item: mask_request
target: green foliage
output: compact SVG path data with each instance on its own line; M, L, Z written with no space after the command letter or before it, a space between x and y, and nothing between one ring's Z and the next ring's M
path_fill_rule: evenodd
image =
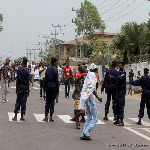
M53 56L54 58L54 50L55 52L55 58L59 59L59 44L65 43L64 42L64 41L57 39L56 41L53 39L52 38L48 51L47 49L46 54L43 58L44 62L45 62L50 65L51 59ZM55 48L55 44L56 46L56 51Z
M97 7L92 4L92 3L87 0L85 0L84 3L81 3L81 7L77 12L77 18L75 19L75 23L77 27L78 28L74 31L76 31L77 35L81 35L81 34L85 33L85 35L86 35L95 31L96 30L102 31L103 32L105 28L105 25L103 20L101 20L101 18L98 12Z
M26 57L24 56L22 57L20 57L14 60L14 63L22 62L24 57Z
M0 14L0 25L3 21L3 16L4 15ZM0 33L2 31L3 27L1 25L0 28Z
M122 25L121 34L117 36L113 42L113 47L116 49L120 50L123 56L123 60L125 63L129 63L130 62L130 58L132 55L135 56L142 55L140 54L150 53L150 41L149 43L150 35L150 30L147 25L148 24L144 23L139 25L137 23L134 22L130 23L126 23L123 27Z
M99 64L103 65L108 63L108 50L109 46L107 42L105 41L100 40L96 40L92 42L91 45L91 46L93 50L91 55L90 56L91 61L97 64Z

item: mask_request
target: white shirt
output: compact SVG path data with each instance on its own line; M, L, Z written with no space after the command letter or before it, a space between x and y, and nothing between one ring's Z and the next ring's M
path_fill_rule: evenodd
M35 74L35 70L33 69L35 69L35 65L32 65L31 63L31 70L30 74Z
M94 72L88 72L87 76L84 82L81 94L80 101L79 109L84 109L85 103L87 101L90 99L93 99L94 98L93 91L95 91L96 88L97 78Z

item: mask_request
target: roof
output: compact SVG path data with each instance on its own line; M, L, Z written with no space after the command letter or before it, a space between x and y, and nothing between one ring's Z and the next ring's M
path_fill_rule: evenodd
M118 35L118 33L114 33L102 32L95 32L92 34L101 35L109 35L114 36Z
M101 32L94 32L95 35L106 35L115 36L119 34L117 33L111 33L103 32L105 33ZM66 42L60 45L76 45L76 40L73 40ZM104 37L106 38L101 38L101 40L106 41L109 43L107 44L111 44L112 40L112 38L108 38ZM88 38L87 40L87 36L86 38L85 36L84 43L90 44L90 40ZM82 44L83 41L83 37L81 37L77 39L79 43L80 41Z
M69 57L69 60L71 60L75 62L76 62L76 57ZM77 58L77 62L83 62L83 58ZM86 62L89 61L89 58L84 58L85 63Z

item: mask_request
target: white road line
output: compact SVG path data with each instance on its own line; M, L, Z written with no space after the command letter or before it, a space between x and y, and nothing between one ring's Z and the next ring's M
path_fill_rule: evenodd
M114 121L114 117L108 117L109 120ZM132 125L126 122L124 122L124 125L128 125L126 126Z
M97 120L99 121L95 124L100 125L104 125L105 123L100 120ZM87 119L87 116L84 117Z
M150 123L147 122L142 120L142 125L146 126L150 126ZM135 122L138 122L139 119L137 118L128 118L131 120Z
M138 128L136 129L140 129L150 133L150 128Z
M72 119L69 115L56 115L62 120L64 121L62 122L69 123L76 123L74 122L69 120Z
M45 118L45 114L33 114L38 122L44 122L43 119Z
M16 87L15 86L11 86L12 89L16 89Z
M8 112L9 121L12 122L22 122L24 121L20 121L21 115L19 112L17 116L17 121L13 121L12 118L14 118L15 114L11 112Z
M36 87L32 87L35 89L39 89L41 88Z
M147 140L150 141L150 138L147 136L146 136L143 134L135 130L130 127L122 127L136 134L137 135L138 135Z

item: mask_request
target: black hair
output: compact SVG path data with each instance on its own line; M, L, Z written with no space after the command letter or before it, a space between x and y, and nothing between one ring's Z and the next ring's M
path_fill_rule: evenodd
M124 67L124 62L119 62L120 65L121 63Z
M51 62L52 66L55 62L59 61L55 58L51 58Z
M116 61L112 61L112 67L116 67Z
M26 65L28 61L26 57L24 57L23 60L23 64Z

